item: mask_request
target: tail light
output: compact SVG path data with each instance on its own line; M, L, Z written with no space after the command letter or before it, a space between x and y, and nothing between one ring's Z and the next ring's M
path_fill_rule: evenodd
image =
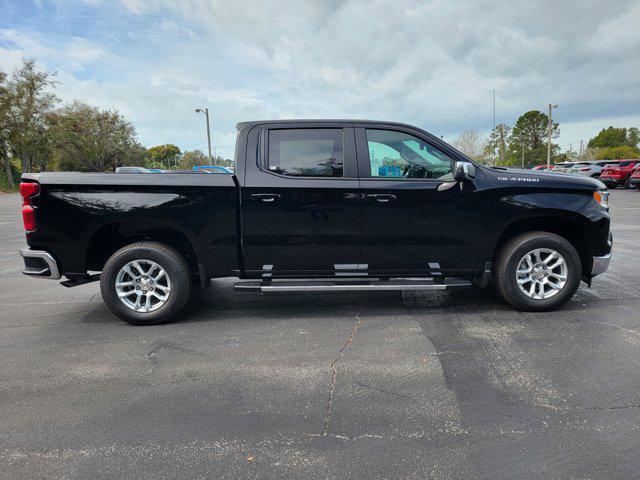
M585 168L580 168L580 172L581 171L585 172L590 170L590 168L588 167L583 167Z
M33 231L36 229L35 212L33 207L31 204L31 198L39 193L39 183L20 183L20 193L23 199L22 208L22 212L24 227L27 232Z

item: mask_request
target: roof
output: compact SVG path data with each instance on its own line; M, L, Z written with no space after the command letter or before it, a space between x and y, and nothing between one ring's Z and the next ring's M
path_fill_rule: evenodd
M290 123L311 124L336 123L370 124L380 124L401 126L416 129L417 127L407 124L399 122L358 119L279 119L277 120L260 120L240 122L236 125L237 131L246 127L252 128L257 125L264 124L281 124L285 123L290 124Z

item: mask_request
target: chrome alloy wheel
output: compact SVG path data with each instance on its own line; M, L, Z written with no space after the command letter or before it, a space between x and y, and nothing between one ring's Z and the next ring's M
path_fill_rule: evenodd
M167 303L171 292L171 284L169 276L159 264L149 260L140 259L129 262L120 269L116 277L115 284L117 296L123 304L132 310L143 313L155 311Z
M544 300L552 297L561 291L567 283L568 269L565 259L556 251L548 248L538 248L524 255L518 263L516 270L516 280L519 288L528 298L539 300Z

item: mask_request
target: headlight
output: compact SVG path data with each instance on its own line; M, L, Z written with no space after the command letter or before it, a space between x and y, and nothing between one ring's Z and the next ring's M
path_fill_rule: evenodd
M602 190L600 191L595 191L593 192L593 196L594 200L602 206L608 209L609 192L606 190Z

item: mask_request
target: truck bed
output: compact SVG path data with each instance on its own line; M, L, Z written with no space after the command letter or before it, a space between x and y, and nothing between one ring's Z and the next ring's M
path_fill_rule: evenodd
M131 242L132 235L139 240L162 237L177 248L186 248L190 262L195 270L214 275L224 275L238 268L237 243L237 188L234 175L197 173L191 174L124 174L106 173L49 172L23 175L23 181L34 181L40 183L40 193L32 199L36 214L36 231L27 233L27 242L30 248L48 250L63 268L61 273L67 276L100 270L116 244Z

